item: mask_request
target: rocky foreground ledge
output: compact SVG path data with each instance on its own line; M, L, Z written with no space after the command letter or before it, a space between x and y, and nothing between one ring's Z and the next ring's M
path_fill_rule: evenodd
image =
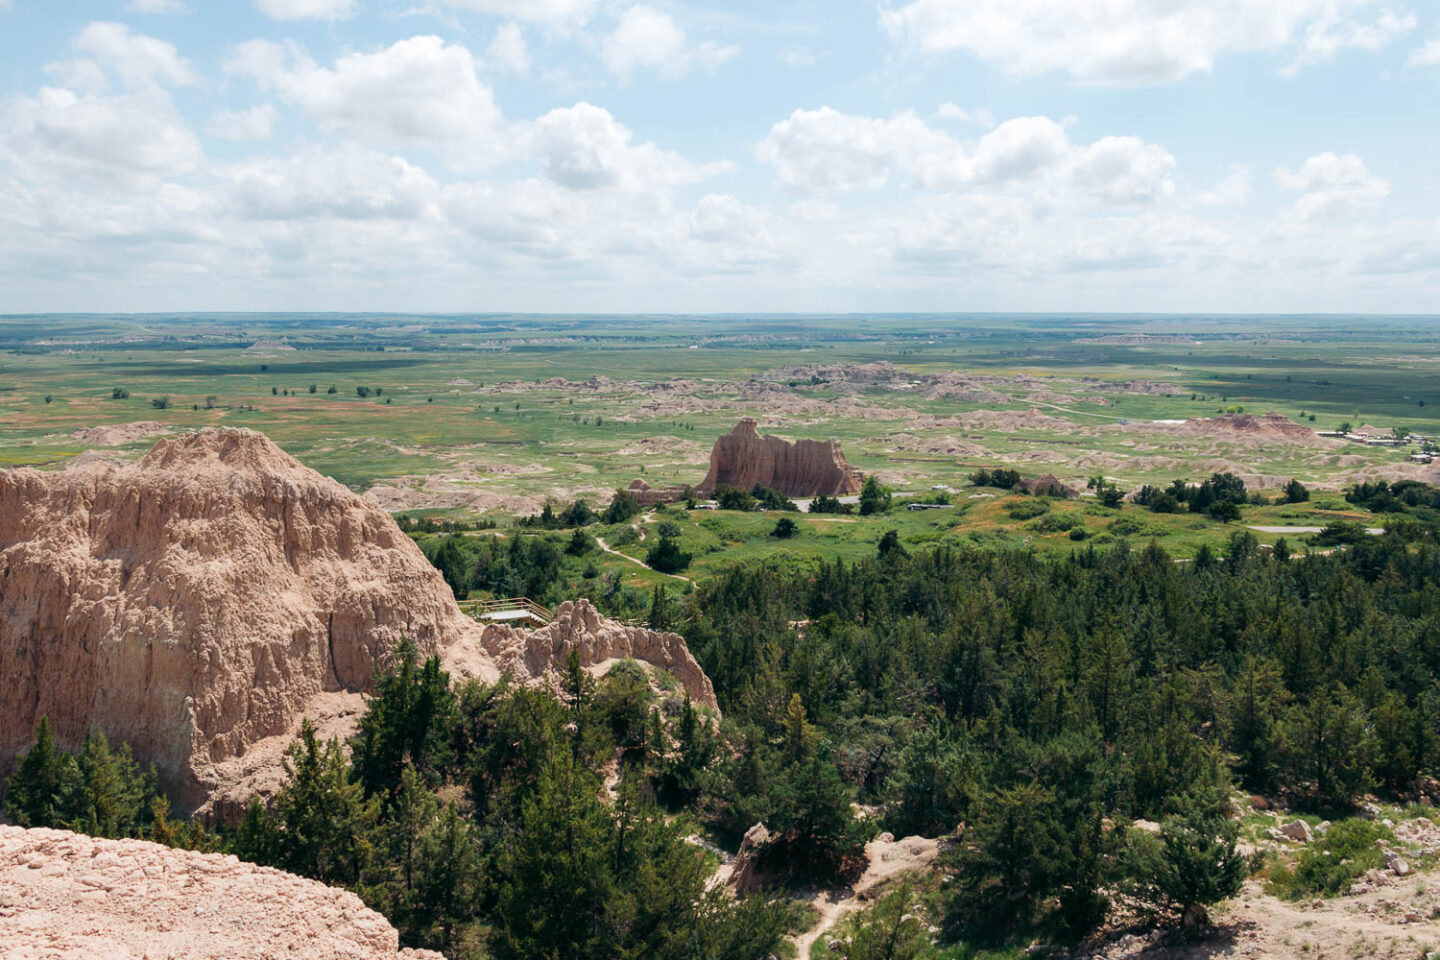
M9 960L135 960L142 958L219 958L247 960L444 960L440 953L399 948L398 931L352 893L226 855L193 853L138 840L104 840L64 831L0 826L0 953Z

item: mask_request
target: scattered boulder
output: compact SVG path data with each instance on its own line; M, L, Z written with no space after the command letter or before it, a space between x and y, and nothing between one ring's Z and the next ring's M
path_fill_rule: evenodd
M1384 854L1384 861L1387 868L1396 876L1403 877L1412 872L1412 868L1404 858L1394 851L1387 850Z
M65 831L0 826L0 941L5 957L68 960L150 957L249 960L444 960L440 953L400 949L397 931L354 894L276 870L244 863L233 856L182 851L139 840L102 840Z
M1281 834L1288 839L1302 843L1309 843L1312 838L1312 831L1310 825L1304 820L1297 819L1283 825L1279 829Z

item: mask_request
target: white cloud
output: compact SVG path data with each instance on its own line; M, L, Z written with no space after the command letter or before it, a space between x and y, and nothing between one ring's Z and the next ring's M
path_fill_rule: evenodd
M307 19L338 20L347 18L355 12L356 0L255 0L256 7L266 16L272 19L284 21Z
M263 104L238 111L218 111L211 116L206 126L206 132L213 136L227 140L240 142L268 140L272 135L274 125L278 117L278 112L272 104Z
M405 160L352 145L332 151L311 148L283 158L263 158L239 163L225 170L231 214L245 220L298 220L321 219L362 220L383 219L410 220L439 217L440 186L428 173Z
M817 61L817 55L808 48L802 45L788 45L779 51L777 55L781 62L793 69L805 69L814 65Z
M1440 36L1430 40L1411 54L1408 60L1409 66L1440 66Z
M1276 170L1275 182L1284 190L1301 194L1291 209L1294 216L1305 221L1347 215L1380 203L1392 192L1389 181L1371 173L1363 159L1355 154L1338 155L1332 151L1309 157L1296 171L1283 167Z
M819 194L833 194L884 187L898 156L945 140L942 135L933 134L914 114L905 113L888 120L845 114L826 106L816 110L796 109L788 119L776 123L758 149L759 158L775 168L778 181L786 187Z
M1149 204L1173 191L1172 175L1175 165L1175 158L1163 148L1131 136L1103 138L1080 151L1074 159L1073 181L1080 190L1106 204L1120 206Z
M1311 23L1306 29L1303 43L1294 60L1280 71L1286 75L1294 75L1303 67L1327 61L1344 49L1357 49L1372 52L1380 50L1415 27L1418 21L1414 15L1385 10L1371 23L1335 16L1325 17Z
M482 162L498 148L493 138L502 117L489 88L478 79L476 60L465 46L447 44L436 36L416 36L374 53L355 53L340 57L331 69L317 65L299 49L257 39L241 45L227 65L229 72L251 76L264 88L306 112L324 130L378 146L429 145L466 153L474 162Z
M994 127L996 122L993 114L990 110L983 108L972 110L965 109L952 102L947 102L940 105L936 110L934 116L938 119L949 120L964 123L971 123L987 128Z
M90 72L94 66L116 77L127 86L136 87L156 83L187 85L195 83L197 78L191 64L181 56L174 45L154 37L136 33L124 24L97 21L87 24L71 42L72 49L84 56L79 60L52 65L52 71L66 78L81 78L83 86L94 87L99 80Z
M530 63L527 46L522 29L518 23L511 22L500 25L487 52L488 59L497 66L506 71L522 74L528 71Z
M1108 137L1086 146L1071 143L1063 126L1044 116L1008 119L969 146L930 126L911 112L883 119L844 114L827 107L815 111L799 110L774 126L759 148L760 159L774 167L780 184L809 193L832 194L884 187L895 172L904 175L912 185L932 191L954 191L989 185L1052 194L1063 191L1079 199L1110 205L1148 204L1173 191L1174 158L1163 148L1132 137Z
M582 102L572 107L554 110L536 120L529 131L529 144L532 153L540 158L542 171L548 179L571 190L592 190L606 188L647 191L701 180L730 169L726 164L695 165L672 152L661 149L652 143L633 144L633 133L604 109Z
M143 14L169 14L186 12L187 8L181 0L127 0L125 7L126 11Z
M69 177L101 185L142 189L153 186L159 179L183 174L196 168L203 159L199 141L163 94L154 90L116 96L80 95L68 89L45 87L34 97L17 97L5 117L6 147L28 180L66 183Z
M459 9L498 15L520 20L558 26L582 25L592 16L597 5L596 0L442 0L446 5Z
M1373 50L1404 30L1407 18L1387 13L1369 27L1355 22L1352 14L1374 5L1375 0L1100 0L911 0L898 7L881 9L880 23L893 40L924 52L966 51L1021 75L1063 71L1083 81L1127 84L1164 83L1212 69L1216 59L1227 54L1283 51L1297 46L1300 62L1315 62L1348 45Z
M1218 207L1241 206L1247 202L1251 193L1252 176L1250 168L1242 165L1233 166L1225 177L1210 189L1200 193L1197 198L1202 205Z
M674 76L683 75L693 68L712 69L737 55L740 48L707 41L696 46L689 45L685 31L664 11L644 4L635 4L625 10L612 33L603 41L602 54L608 69L617 76L624 78L639 68L653 68Z

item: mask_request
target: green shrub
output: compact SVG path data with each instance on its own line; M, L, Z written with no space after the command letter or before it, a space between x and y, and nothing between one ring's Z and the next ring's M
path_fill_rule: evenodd
M1293 900L1317 895L1334 896L1344 893L1353 882L1369 870L1379 868L1383 862L1383 854L1377 842L1382 839L1393 840L1393 833L1381 824L1356 818L1335 823L1322 837L1316 838L1303 852L1293 869L1279 865L1271 871L1271 882L1280 896Z
M1111 523L1108 529L1112 536L1135 537L1164 535L1165 531L1162 527L1155 526L1138 517L1131 515L1126 515L1118 518Z
M1050 504L1046 501L1041 499L1021 501L1009 509L1010 518L1016 520L1030 520L1050 512Z
M1080 517L1069 513L1055 513L1051 512L1043 515L1028 528L1045 534L1071 531L1084 525Z

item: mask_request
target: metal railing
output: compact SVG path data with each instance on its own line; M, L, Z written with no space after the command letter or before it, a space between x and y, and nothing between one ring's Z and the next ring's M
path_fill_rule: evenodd
M459 601L459 607L473 618L499 620L510 619L500 616L507 613L524 612L527 618L538 622L543 625L551 623L555 618L554 612L530 599L524 597L492 600L470 601Z

